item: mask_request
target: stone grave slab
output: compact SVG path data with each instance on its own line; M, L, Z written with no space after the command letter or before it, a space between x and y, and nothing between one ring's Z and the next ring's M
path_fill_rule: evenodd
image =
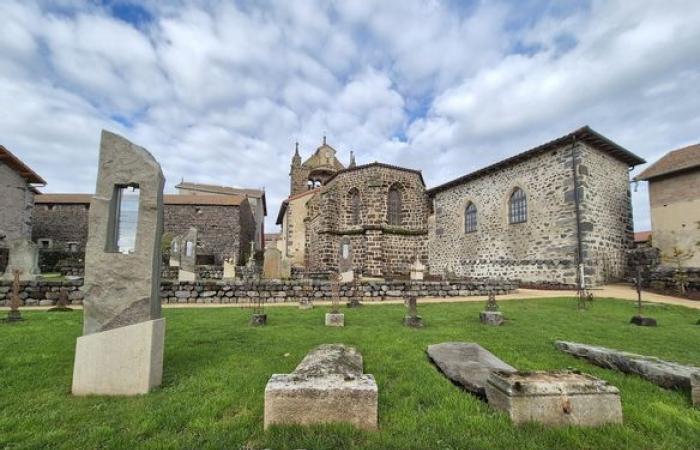
M163 193L164 178L159 164L146 150L113 133L102 131L96 191L90 205L88 238L86 246L83 311L84 317L83 336L78 339L76 348L72 392L77 395L127 395L144 394L161 383L165 321L161 317L160 288L161 242L163 226Z
M361 354L354 348L340 344L324 344L311 351L291 374L274 374L268 382L265 391L264 422L265 429L272 425L285 424L308 425L326 423L348 423L364 430L376 430L378 426L378 388L373 376L368 374L363 374L363 362Z
M654 357L645 356L602 347L563 341L555 341L555 347L564 352L586 360L600 367L617 370L625 373L638 375L657 385L669 389L680 389L690 393L694 389L698 389L697 381L700 373L700 368L662 360ZM697 397L693 397L694 405L700 405ZM696 380L695 386L692 379Z
M183 282L194 282L196 279L196 270L197 248L198 232L196 228L190 227L188 231L181 236L180 264L178 272L178 281Z
M487 350L476 343L456 342L448 342L430 345L427 350L427 354L445 376L453 382L481 398L486 400L486 386L488 377L492 371L500 371L513 374L517 370L501 360Z
M173 237L170 247L169 267L180 267L181 250L182 242L182 235L177 236Z
M338 327L344 327L344 313L335 313L331 312L325 314L325 326Z
M603 381L589 375L565 371L560 372L546 372L512 373L492 372L487 380L486 391L489 405L508 414L514 424L533 422L551 425L599 426L611 423L622 424L623 418L619 390Z
M8 262L2 279L10 281L14 279L14 271L20 270L20 281L26 281L35 280L37 276L41 273L39 268L38 261L39 256L37 244L29 240L21 239L10 241L9 246Z
M281 251L275 248L267 248L264 253L263 274L264 279L281 279L282 277L281 263L282 259L282 255Z

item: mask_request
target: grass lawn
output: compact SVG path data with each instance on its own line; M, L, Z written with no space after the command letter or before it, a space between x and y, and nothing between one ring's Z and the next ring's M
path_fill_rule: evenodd
M635 311L631 302L598 299L588 311L578 312L573 299L547 299L530 301L503 301L500 305L509 322L498 328L479 325L478 316L482 303L418 304L427 328L407 329L400 324L405 310L401 305L367 306L346 311L346 328L339 329L323 327L324 307L304 312L294 308L268 308L269 326L251 329L247 324L251 311L232 308L164 310L167 326L163 387L148 395L136 398L72 397L70 391L75 340L81 332L82 312L61 313L25 312L26 322L0 326L0 448L138 448L407 449L474 449L479 448L534 449L700 448L700 409L693 409L688 393L665 390L635 376L628 376L596 367L554 350L553 340L562 339L607 346L700 366L700 311L673 306L649 306L644 313L659 320L659 328L636 327L627 323ZM447 341L477 342L520 370L577 368L601 378L621 389L625 425L611 425L600 428L547 428L536 425L513 427L505 414L493 411L488 406L446 380L425 357L426 345ZM262 427L264 386L272 373L289 373L314 345L337 342L356 345L364 357L366 373L374 374L379 386L379 432L362 432L347 426L277 427L265 433Z

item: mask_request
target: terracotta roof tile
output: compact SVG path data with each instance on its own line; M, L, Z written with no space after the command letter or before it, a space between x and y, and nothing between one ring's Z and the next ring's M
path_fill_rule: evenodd
M647 168L633 179L643 181L677 172L694 168L700 168L700 144L697 144L675 150L668 153L660 159Z

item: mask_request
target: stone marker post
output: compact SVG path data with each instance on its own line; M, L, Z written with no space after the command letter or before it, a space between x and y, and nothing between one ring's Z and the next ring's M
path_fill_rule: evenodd
M10 309L7 316L6 321L9 322L14 322L23 320L21 313L19 309L21 301L19 292L20 290L20 283L21 271L15 268L11 294L10 299Z
M68 293L65 289L61 288L58 293L58 297L57 300L56 305L48 309L47 312L69 312L74 310L68 306L69 301L68 297Z
M480 312L480 322L484 324L489 325L498 326L503 324L504 320L502 313L499 310L499 308L496 302L495 295L493 292L490 292L488 298L485 309L484 311Z
M642 314L642 284L643 280L642 275L642 267L638 265L637 270L637 275L635 280L635 284L637 292L638 297L637 304L637 314L631 318L630 323L640 326L657 326L657 323L655 319L650 317L644 317Z
M423 322L422 317L417 314L417 297L414 295L412 295L407 298L406 305L408 310L407 314L404 318L403 323L406 326L415 328L419 328L423 327Z
M180 263L178 274L178 282L192 282L196 281L196 266L198 232L195 227L190 227L188 231L181 236Z
M111 132L102 131L96 191L90 205L88 241L86 247L84 287L84 335L77 340L72 389L73 395L131 395L144 394L161 384L165 330L165 320L161 316L159 293L161 270L161 241L163 229L163 194L164 178L159 164L146 150Z
M325 326L344 327L344 314L339 312L340 292L340 276L337 272L333 272L330 277L331 296L332 308L330 312L325 314Z

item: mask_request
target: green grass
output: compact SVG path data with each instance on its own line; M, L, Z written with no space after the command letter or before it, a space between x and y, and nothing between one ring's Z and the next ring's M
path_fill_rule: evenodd
M484 327L477 322L482 303L418 305L427 327L419 330L402 327L404 308L399 305L368 306L346 311L346 328L338 329L323 327L324 307L305 312L292 308L268 308L269 326L255 329L246 325L251 311L231 308L164 310L167 326L163 387L150 394L136 398L72 397L70 391L75 340L81 332L82 311L63 313L25 312L26 322L10 325L0 324L0 448L262 448L351 449L355 448L398 449L472 449L481 448L534 449L698 448L700 444L700 410L692 408L688 393L665 390L635 376L628 376L596 367L554 350L553 340L562 339L608 346L700 366L700 327L695 324L700 312L673 306L648 306L644 313L659 320L659 328L636 327L627 323L635 312L631 302L597 300L589 311L579 312L571 299L501 302L501 309L509 320L503 327ZM425 355L426 345L447 341L474 341L521 370L577 368L611 382L621 390L625 425L611 425L600 428L547 428L533 424L515 428L503 413L492 411L488 406L449 382L429 363ZM264 433L262 426L264 386L272 373L289 373L315 344L340 342L357 346L364 356L365 372L374 374L379 386L379 432L361 432L348 426L276 427Z

